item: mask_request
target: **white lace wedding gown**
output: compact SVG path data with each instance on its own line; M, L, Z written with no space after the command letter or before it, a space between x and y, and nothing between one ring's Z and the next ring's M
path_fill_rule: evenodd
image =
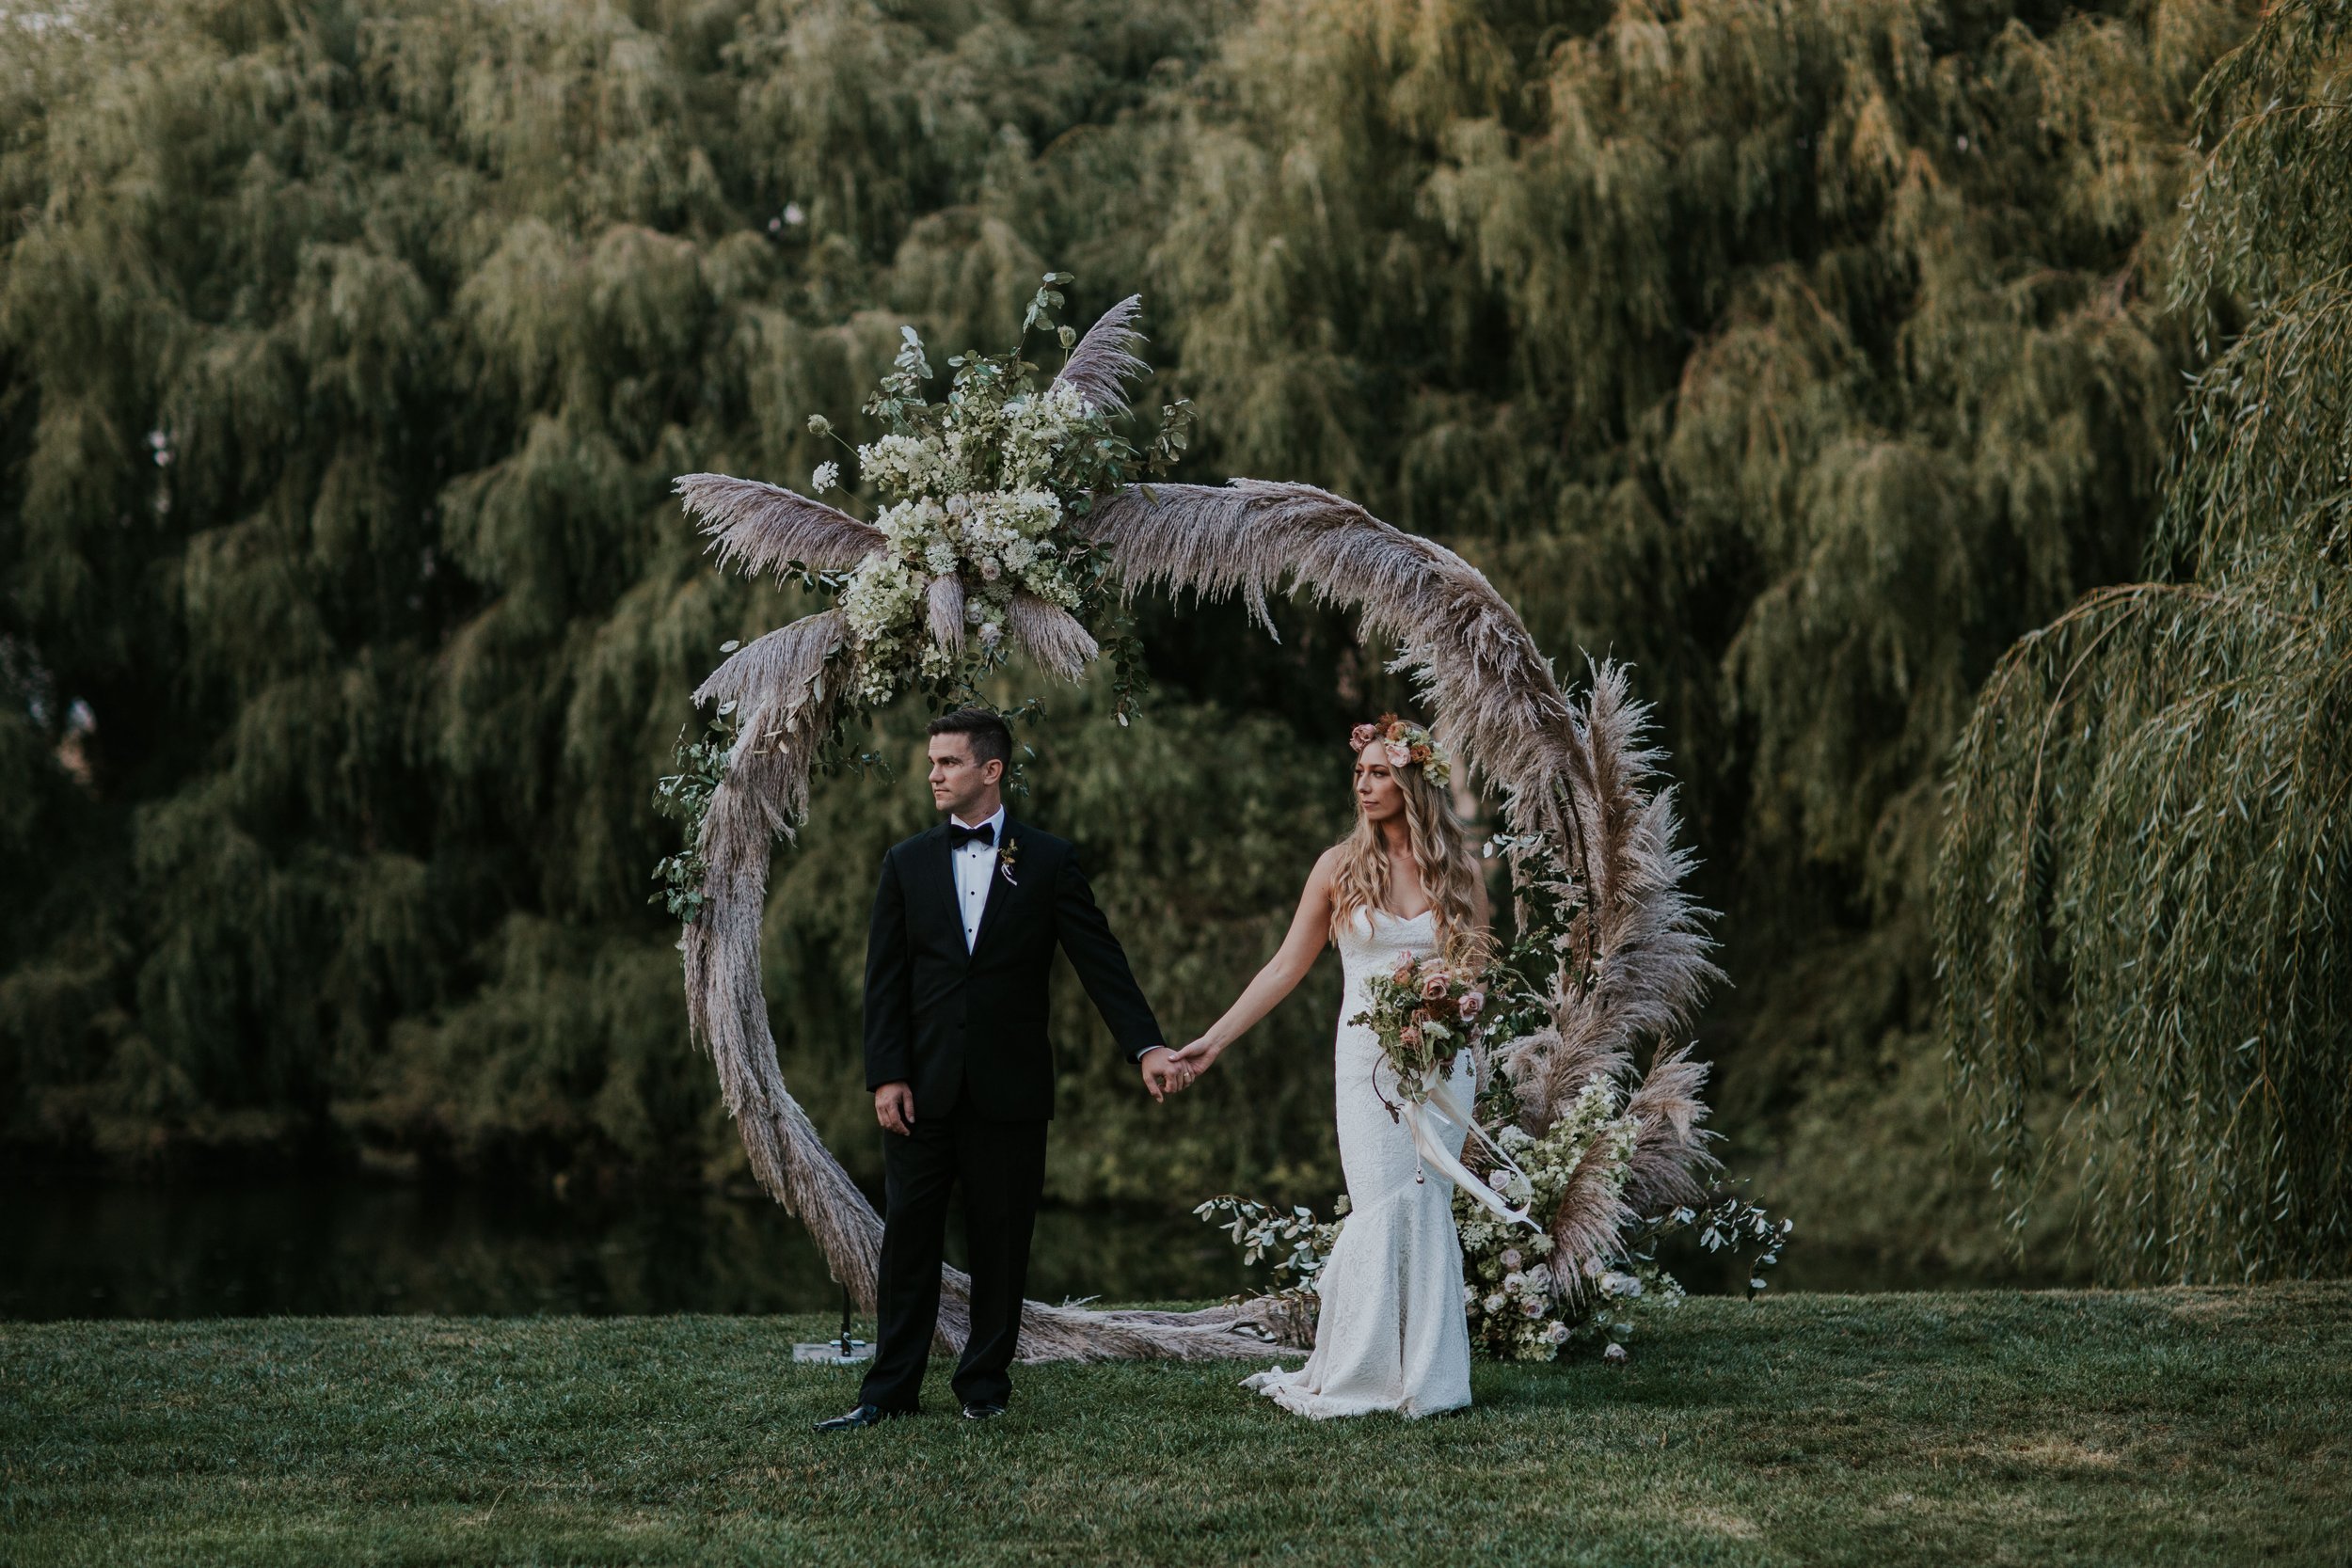
M1365 981L1408 952L1426 958L1435 948L1434 911L1405 920L1382 911L1359 912L1338 941L1346 983L1335 1044L1337 1132L1351 1208L1321 1275L1315 1347L1302 1369L1291 1373L1278 1366L1243 1382L1297 1413L1319 1418L1388 1411L1413 1418L1470 1403L1470 1355L1460 1249L1451 1205L1454 1184L1432 1167L1417 1181L1420 1166L1409 1128L1391 1117L1380 1098L1400 1101L1393 1075L1370 1030L1343 1022L1366 1008ZM1450 1130L1451 1151L1458 1158L1465 1132Z

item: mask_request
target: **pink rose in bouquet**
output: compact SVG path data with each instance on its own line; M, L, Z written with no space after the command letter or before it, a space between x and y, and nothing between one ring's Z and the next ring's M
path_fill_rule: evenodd
M1421 995L1425 1001L1436 1001L1444 998L1450 990L1451 979L1441 968L1425 974L1421 982Z
M1459 1016L1466 1022L1475 1020L1483 1012L1484 993L1477 990L1470 990L1461 997L1458 1004Z

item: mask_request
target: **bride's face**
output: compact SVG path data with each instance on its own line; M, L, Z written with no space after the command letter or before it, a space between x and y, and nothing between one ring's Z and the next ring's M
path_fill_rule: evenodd
M1354 773L1354 787L1361 813L1367 820L1378 825L1400 816L1404 811L1403 793L1386 755L1384 743L1375 741L1359 752Z

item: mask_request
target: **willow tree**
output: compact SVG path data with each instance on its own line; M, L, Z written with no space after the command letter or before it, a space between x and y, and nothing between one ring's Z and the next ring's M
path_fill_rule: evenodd
M32 895L0 902L0 1135L109 1148L327 1135L410 1148L722 1169L731 1140L675 1028L669 942L643 874L672 838L642 784L691 714L678 694L719 649L804 609L789 592L722 578L679 536L668 476L706 467L802 481L825 454L798 416L855 405L910 321L948 351L1007 341L1009 310L1048 260L1151 299L1154 398L1185 393L1212 412L1184 479L1274 473L1339 490L1486 570L1544 645L1631 658L1682 776L1706 901L1724 908L1734 1009L1698 1026L1724 1070L1720 1125L1800 1124L1776 1192L1909 1246L1947 1198L1889 1162L1941 1127L1920 897L1943 752L2000 649L2092 587L2136 572L2191 341L2160 297L2193 83L2241 25L2233 5L1585 0L677 0L521 7L487 0L101 0L0 48L0 878ZM1343 825L1328 737L1408 694L1337 616L1278 599L1271 647L1229 606L1183 615L1139 601L1158 705L1122 731L1091 684L1057 698L1034 786L1041 819L1088 822L1114 918L1169 996L1229 995L1278 937L1301 846ZM1154 1109L1077 1051L1056 1185L1138 1198L1227 1184L1319 1197L1337 1172L1314 1109L1334 977L1320 974L1231 1085ZM924 803L847 779L816 786L810 847L780 869L764 955L785 1072L828 1134L867 1114L850 1055L866 867ZM921 725L891 714L876 748L912 758Z
M2152 556L2156 579L2095 593L2011 649L1985 690L1961 746L1938 884L1946 1032L1977 1127L2009 1176L2025 1183L2053 1156L2083 1163L2090 1228L2109 1267L2122 1277L2189 1279L2341 1271L2352 1263L2352 6L2333 0L2280 5L2199 89L2202 159L2178 246L2175 300L2227 345L2195 381ZM2044 1084L2062 1090L2071 1112L2054 1122L2029 1114Z
M1186 390L1214 410L1207 451L1232 471L1291 473L1339 488L1477 560L1549 645L1607 648L1637 664L1679 768L1737 990L1706 1023L1727 1116L1783 1143L1799 1190L1890 1247L1930 1253L1951 1242L1980 1181L1908 1154L1945 1136L1927 920L1943 767L1979 685L2008 643L2092 588L2134 574L2154 508L2167 431L2196 346L2164 304L2162 235L2185 183L2191 89L2243 24L2234 7L2193 1L2068 11L1815 0L1576 7L1436 0L1275 0L1228 40L1190 112L1168 235L1153 256Z
M817 443L779 410L851 401L896 340L868 311L906 293L932 322L949 313L948 279L1033 264L1003 226L956 221L1025 144L1116 114L1157 59L1199 49L1176 8L1127 7L1104 29L1037 25L956 5L511 6L448 0L301 7L207 2L75 8L75 25L0 28L0 1118L9 1137L130 1154L180 1142L291 1148L342 1136L426 1152L516 1148L691 1171L724 1143L672 1011L672 935L646 903L645 869L669 836L644 782L690 713L676 694L714 648L767 617L772 595L718 578L671 527L670 475L704 462L805 472Z

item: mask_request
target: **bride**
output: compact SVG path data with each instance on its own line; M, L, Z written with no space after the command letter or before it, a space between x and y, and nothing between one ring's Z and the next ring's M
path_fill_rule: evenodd
M1370 1029L1344 1022L1365 1009L1367 979L1410 955L1475 967L1487 955L1489 907L1478 860L1444 793L1449 762L1426 732L1387 716L1352 733L1358 817L1353 832L1317 859L1282 946L1216 1024L1177 1056L1197 1073L1204 1070L1299 984L1327 939L1341 951L1345 985L1335 1045L1338 1135L1349 1202L1347 1218L1320 1275L1314 1351L1298 1372L1275 1368L1244 1381L1291 1410L1317 1418L1389 1411L1410 1417L1466 1406L1471 1400L1462 1259L1451 1206L1453 1184L1417 1156L1412 1132L1386 1109L1401 1099L1391 1069ZM1439 1140L1456 1160L1466 1130L1440 1121ZM1470 1069L1466 1052L1454 1061L1457 1081Z

